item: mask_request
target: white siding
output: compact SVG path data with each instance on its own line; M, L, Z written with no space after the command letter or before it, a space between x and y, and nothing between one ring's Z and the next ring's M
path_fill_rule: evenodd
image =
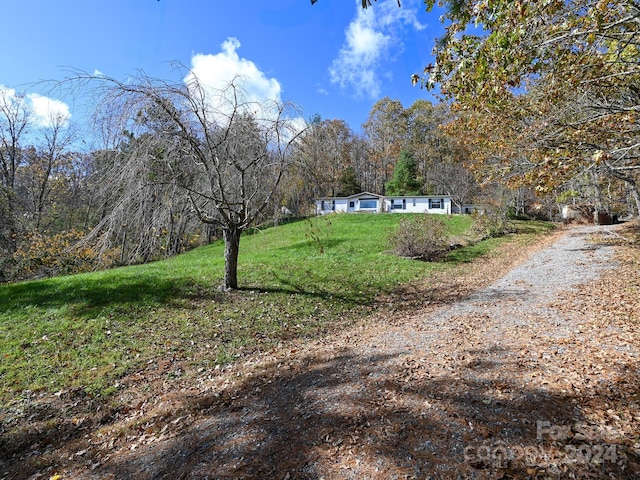
M394 213L416 213L451 214L451 200L447 197L391 197L386 199L386 211Z
M348 204L347 199L341 198L335 200L335 212L347 212L347 206Z
M330 198L326 199L322 199L316 200L316 214L325 214L337 212L347 212L347 208L348 202L346 198Z
M346 198L323 198L316 201L316 215L324 215L328 213L345 212L347 211L347 206L349 203Z

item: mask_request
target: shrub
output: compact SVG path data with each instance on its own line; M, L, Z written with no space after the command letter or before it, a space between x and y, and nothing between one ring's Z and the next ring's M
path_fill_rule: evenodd
M390 246L397 255L401 257L428 260L433 260L438 258L449 249L449 239L447 226L443 220L433 215L420 215L420 216L408 218L401 220L397 229L390 238Z
M14 280L20 279L39 278L90 271L100 266L106 267L111 266L115 257L115 251L101 253L95 244L83 243L84 233L73 230L67 232L46 236L36 232L29 233L24 238L13 256L15 264Z
M491 238L498 237L513 232L514 229L506 214L498 211L487 211L483 213L476 213L472 214L474 222L471 231L482 239L487 238Z

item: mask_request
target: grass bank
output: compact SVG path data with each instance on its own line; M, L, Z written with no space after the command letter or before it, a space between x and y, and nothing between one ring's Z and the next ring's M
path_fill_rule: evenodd
M216 291L223 277L223 244L217 243L161 262L94 273L0 286L0 404L6 404L25 392L53 392L70 388L81 389L89 395L107 395L117 389L118 381L122 376L166 359L178 359L198 369L231 362L244 355L271 348L279 343L319 336L364 314L378 294L390 292L401 285L427 278L435 270L443 270L485 254L500 243L513 240L514 236L489 240L456 251L440 263L428 263L397 258L387 252L387 238L397 225L402 215L334 215L301 221L252 233L243 237L240 248L239 272L240 290L225 295ZM519 239L532 237L551 228L547 223L519 222ZM469 216L453 216L446 219L450 233L462 235L472 224ZM187 374L180 369L167 372L168 377Z

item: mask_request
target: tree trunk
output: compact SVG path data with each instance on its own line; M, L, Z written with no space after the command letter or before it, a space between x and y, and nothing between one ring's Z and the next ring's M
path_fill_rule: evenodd
M637 211L637 217L640 218L640 193L637 186L634 181L633 185L630 182L630 191L635 202Z
M0 251L10 254L16 253L17 245L17 239L18 227L16 221L16 201L14 192L7 189L3 193L0 185L0 195L5 194L0 197Z
M630 176L622 174L621 172L616 170L612 168L609 168L608 173L614 177L623 181L629 186L630 193L634 200L636 205L637 214L640 219L640 192L636 180Z
M224 257L225 261L224 276L224 282L222 286L224 290L238 289L237 275L237 271L239 248L240 238L242 230L234 226L234 227L223 229L223 235L225 246L225 252Z

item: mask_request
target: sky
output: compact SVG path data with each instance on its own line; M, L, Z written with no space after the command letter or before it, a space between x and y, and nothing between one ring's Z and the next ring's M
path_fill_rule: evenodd
M37 118L44 125L52 113L79 122L86 113L72 99L53 93L36 82L62 79L78 71L109 76L123 81L140 72L152 77L179 82L186 78L184 67L204 83L219 87L241 74L250 99L295 102L306 120L318 114L322 119L344 119L356 133L366 121L375 102L385 96L399 100L407 108L417 99L434 99L429 92L411 85L410 77L433 61L431 54L435 38L443 34L438 11L427 13L422 0L403 0L399 9L396 0L379 0L366 10L361 9L361 0L319 0L313 7L309 0L22 0L5 2L0 37L0 94L24 93L35 109Z

